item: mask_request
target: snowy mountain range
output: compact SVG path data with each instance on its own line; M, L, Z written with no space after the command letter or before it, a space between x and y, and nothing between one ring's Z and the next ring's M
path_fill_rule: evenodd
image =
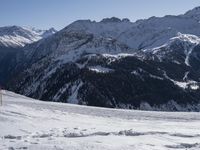
M0 72L0 76L4 75L6 71L6 77L0 80L7 88L16 92L35 98L47 101L55 101L94 106L135 109L178 111L200 111L199 107L200 103L200 77L200 37L200 8L198 7L181 15L175 16L153 17L148 19L131 22L127 19L110 18L106 18L99 22L87 20L80 20L73 23L52 35L44 38L31 44L26 45L19 49L17 53L13 56L7 55L11 63L8 67L3 66L5 71Z
M26 45L37 41L43 38L45 38L57 32L56 31L56 30L52 28L48 30L41 30L29 27L10 26L9 26L7 27L0 27L0 46L11 47L22 47Z
M72 31L89 33L97 36L101 36L107 38L112 38L118 41L123 43L132 48L138 50L138 49L151 48L162 45L170 38L176 36L178 32L197 35L200 35L199 27L200 27L199 20L200 22L199 13L199 7L187 12L183 15L175 16L170 16L170 15L163 17L152 17L148 19L143 20L139 20L135 22L131 22L127 19L123 19L121 20L117 18L106 18L99 22L92 21L88 20L83 20L77 21L73 23L64 29L67 33Z

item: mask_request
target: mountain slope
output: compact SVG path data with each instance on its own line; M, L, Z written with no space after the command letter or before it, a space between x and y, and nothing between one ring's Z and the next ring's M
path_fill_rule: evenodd
M32 99L7 91L3 91L3 106L1 106L0 121L0 150L15 149L20 149L41 150L46 149L50 150L61 149L68 149L72 150L76 149L89 150L99 150L103 149L108 150L119 150L124 149L128 150L137 149L149 150L153 149L166 150L181 149L196 150L200 148L200 138L199 134L200 117L200 113L174 113L135 111L111 109L99 108L56 103L48 103Z

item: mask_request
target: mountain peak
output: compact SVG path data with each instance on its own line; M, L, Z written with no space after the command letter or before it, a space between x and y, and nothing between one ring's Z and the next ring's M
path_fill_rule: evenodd
M199 21L200 21L200 6L198 7L193 8L195 9L190 10L185 13L186 16L191 17Z
M186 11L186 15L188 13L197 13L198 12L199 14L200 10L200 6L196 7L192 9L187 12Z
M130 20L126 18L122 19L122 20L116 17L112 17L110 18L105 18L100 21L100 22L105 23L115 23L126 22L130 22Z
M45 30L43 32L42 37L45 38L54 34L58 31L57 30L53 28L49 28L51 29Z
M51 28L47 31L56 32L58 31L56 29L52 27L53 28Z
M101 20L102 23L106 23L115 22L121 22L121 19L120 19L116 17L113 17L109 18L105 18Z
M16 31L20 32L18 31L22 32L24 29L23 28L19 26L13 25L14 26L10 26L0 27L0 35L3 34L3 35L6 34L12 34L14 32L18 32Z

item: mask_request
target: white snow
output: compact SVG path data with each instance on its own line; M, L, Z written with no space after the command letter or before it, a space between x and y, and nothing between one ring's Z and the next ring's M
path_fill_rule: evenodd
M189 57L192 52L192 51L194 47L192 47L192 49L191 47L186 55L185 64L188 66L190 66L189 62L189 58L191 57Z
M186 72L185 73L185 74L183 78L184 81L188 79L188 74L191 72L188 71Z
M105 57L113 57L117 59L119 59L127 57L135 56L135 53L133 52L131 53L125 53L111 54L105 54L107 53L101 54Z
M69 86L69 84L67 82L63 87L59 89L59 90L55 95L53 98L54 101L58 101L61 95L65 92L66 92L66 91Z
M139 74L138 70L135 70L130 73L133 74L137 76L140 76L140 72Z
M181 88L185 89L189 88L193 90L198 90L199 88L199 86L197 82L192 80L182 81L177 81L170 78L164 70L164 74L165 78L173 82L173 83ZM188 72L186 72L184 77L183 80L186 79Z
M188 88L187 87L187 84L189 83L185 82L174 81L174 85L175 84L184 89Z
M73 86L71 88L71 94L68 99L67 102L73 104L78 104L78 99L77 95L78 97L78 92L81 87L83 84L83 82L82 81L78 81L76 82L75 82Z
M22 36L17 35L13 36L3 35L5 36L1 36L0 38L0 41L3 45L7 47L12 46L10 47L14 46L18 46L22 47L26 44L31 43L35 41L39 40L39 38L33 39L31 40L26 38Z
M188 80L187 82L173 81L174 83L175 84L184 89L189 88L193 90L198 90L199 88L199 87L196 81L194 81Z
M155 75L149 74L150 77L155 79L162 80L163 80L163 78Z
M188 42L188 41L193 44L199 44L200 42L200 38L198 36L190 34L183 34L179 32L176 37L170 39L173 40L180 39L182 41Z
M199 86L195 84L194 85L190 85L190 88L193 90L198 90L199 88Z
M143 79L142 76L142 74L145 74L152 78L160 80L163 80L163 78L152 74L146 71L141 68L136 69L138 70L134 70L130 73L133 74L141 78L142 79Z
M124 150L168 150L172 149L189 150L195 150L200 149L200 113L168 112L159 112L145 111L123 110L100 108L48 102L44 102L35 100L6 91L4 91L3 100L3 106L0 107L0 150L15 149L19 149L42 150L46 149L51 150L64 150L68 149L73 150Z
M115 71L113 69L107 68L100 66L91 66L90 65L89 70L97 73L109 73Z

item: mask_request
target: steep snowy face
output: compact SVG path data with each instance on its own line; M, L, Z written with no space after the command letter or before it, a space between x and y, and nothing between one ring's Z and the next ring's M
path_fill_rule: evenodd
M46 39L44 39L36 43L24 47L24 53L28 62L34 62L46 56L47 57L61 61L65 62L74 62L85 54L89 53L94 54L102 54L106 53L111 54L125 53L129 53L132 51L129 47L124 44L121 43L116 40L111 38L107 38L99 36L96 36L92 34L81 32L68 32L63 31L59 32L55 35Z
M49 30L39 30L34 28L26 27L12 26L8 26L10 27L1 27L0 30L0 46L11 47L22 47L26 45L37 41L43 38L45 38L55 33L57 31L53 28Z
M142 50L142 54L144 58L147 57L145 58L149 57L151 59L157 59L160 61L164 61L168 60L169 61L173 61L180 64L184 62L187 66L191 66L190 65L189 61L192 60L191 57L196 57L197 59L197 53L200 53L199 51L194 52L195 48L200 44L200 39L198 36L187 34L178 33L177 36L170 39L166 43L161 46L155 48ZM141 54L140 52L139 54ZM140 57L142 57L141 55Z

